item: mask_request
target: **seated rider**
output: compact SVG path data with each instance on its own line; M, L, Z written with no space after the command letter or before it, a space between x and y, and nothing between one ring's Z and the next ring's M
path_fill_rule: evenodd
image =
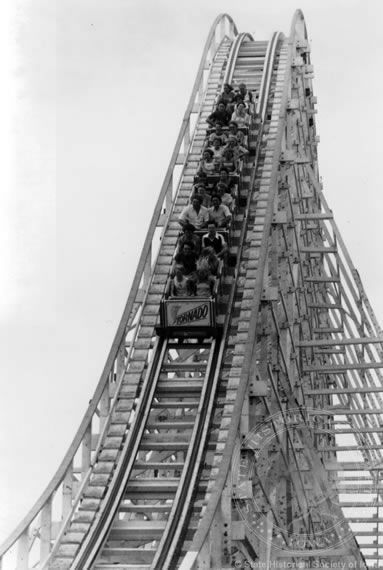
M234 121L230 121L228 128L229 128L228 136L232 135L236 137L238 141L238 144L245 147L247 146L247 136L245 136L243 132L238 129L238 124Z
M202 269L206 270L213 275L217 276L219 265L219 260L213 248L209 246L202 249L199 259L197 261L197 270Z
M222 162L222 159L224 147L222 146L221 141L219 138L215 138L213 144L212 150L214 154L213 155L213 160L216 166L216 171L218 172Z
M178 221L183 230L187 224L191 224L198 230L206 227L209 217L208 209L202 205L202 199L199 195L192 198L192 203L184 208L180 216Z
M175 259L176 264L182 266L183 274L187 277L192 277L197 269L196 265L197 257L194 252L194 247L192 242L185 242L182 247L181 252L176 254Z
M219 178L217 183L213 189L213 193L216 192L216 188L219 183L225 183L227 187L229 192L231 192L233 188L234 184L233 180L230 178L228 169L227 169L223 166L221 168L219 172Z
M245 83L241 83L238 88L239 89L235 91L234 96L234 102L237 103L241 101L244 103L247 108L249 108L251 103L255 102L254 101L253 93L251 91L247 90L247 87Z
M192 191L192 195L190 201L191 203L193 199L192 198L197 197L202 200L202 205L207 208L211 206L211 198L210 194L207 190L206 184L204 182L200 182L196 184L195 184Z
M237 160L250 153L249 152L245 147L239 145L237 137L234 135L229 135L227 144L224 150L228 149L232 149L235 160Z
M216 185L214 194L217 194L221 199L222 204L223 204L228 207L230 211L233 211L235 205L235 201L233 197L228 191L227 185L225 183L221 182Z
M195 234L195 227L191 224L186 224L184 227L184 232L178 240L178 244L177 253L181 252L185 242L189 242L193 243L194 248L194 252L197 257L199 256L201 249L201 241L199 236Z
M221 103L218 103L216 109L207 117L206 122L212 127L214 126L215 122L217 119L221 122L223 126L227 126L230 121L231 117L231 113L227 110L225 105L223 102L219 102Z
M251 120L250 115L247 113L245 105L242 101L238 102L233 113L230 120L236 122L239 128L248 127L249 127Z
M223 151L222 164L220 171L220 173L223 167L228 173L232 174L236 173L237 167L237 162L234 156L234 154L231 148L227 148Z
M175 270L175 275L171 282L171 287L170 294L171 296L184 297L189 295L188 280L185 276L183 270L183 265L176 265Z
M203 172L208 176L214 175L216 172L216 164L213 159L214 154L212 149L210 148L206 148L203 152L201 161L198 169L197 174L198 175L202 172Z
M217 228L225 228L229 226L232 218L232 215L228 207L222 204L221 198L217 195L212 195L212 207L208 208L209 217L209 221L214 220L216 224Z
M207 139L206 144L207 148L212 146L215 139L218 138L220 139L222 145L226 144L227 140L227 135L223 132L222 127L222 122L216 119L215 124L215 131L211 132Z
M208 232L202 238L202 244L204 249L209 247L213 248L219 260L220 259L226 259L228 248L227 244L222 234L217 233L216 223L213 220L208 222Z
M202 268L197 270L197 277L195 281L194 286L195 296L200 297L208 297L212 296L216 280L214 276L210 274L208 270Z
M208 180L208 176L206 173L201 171L202 172L200 172L194 176L194 182L195 186L199 185L200 183L204 184L208 192L211 193L212 188L212 184L209 184Z
M226 83L225 83L223 87L223 90L221 94L218 99L217 103L221 103L221 102L225 104L226 108L229 112L233 112L234 108L235 93L234 92L233 88L230 84Z

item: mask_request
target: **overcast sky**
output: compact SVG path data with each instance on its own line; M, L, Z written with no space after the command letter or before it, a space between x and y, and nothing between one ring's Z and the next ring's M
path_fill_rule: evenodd
M381 184L383 113L381 104L383 47L380 34L383 11L382 0L302 0L269 0L265 2L226 0L62 0L56 4L50 0L2 0L0 32L3 77L8 76L8 88L1 91L1 135L2 148L0 204L1 292L0 299L1 393L0 416L0 542L28 511L50 480L76 432L101 373L127 297L157 195L162 184L211 24L221 11L231 14L240 32L251 32L257 40L268 40L277 29L288 35L295 10L301 7L306 18L315 73L314 90L318 100L317 129L320 136L319 165L326 196L380 323L383 319L382 280L382 225L383 203Z

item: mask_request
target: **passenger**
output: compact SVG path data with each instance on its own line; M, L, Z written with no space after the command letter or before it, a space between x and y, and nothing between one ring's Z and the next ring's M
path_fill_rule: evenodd
M185 276L183 269L183 265L176 265L175 270L175 275L171 282L171 289L170 294L171 296L184 297L189 295L188 280Z
M202 268L197 271L197 277L195 283L195 296L200 297L208 297L212 296L216 279L213 275L209 274L208 270Z
M213 159L214 154L212 150L213 149L208 148L203 151L202 158L200 165L198 169L197 174L198 175L203 172L208 176L210 175L214 175L216 172L216 165Z
M229 126L228 124L229 130L229 136L232 135L236 137L238 141L238 143L242 146L247 146L246 144L246 140L247 138L242 131L238 130L238 124L234 121L230 121Z
M195 233L195 227L191 224L186 224L184 228L184 233L180 237L178 241L178 246L177 253L181 252L185 242L189 242L193 243L194 248L194 252L197 257L199 256L201 249L201 242L200 237Z
M222 204L228 207L230 211L233 211L235 204L235 202L233 196L228 192L228 188L226 184L222 182L221 182L216 185L215 193L221 198L221 200Z
M214 154L213 155L213 160L215 163L217 172L219 171L222 161L222 159L224 147L222 146L220 138L215 138L213 144L212 150Z
M219 179L217 183L213 189L213 193L216 192L217 185L220 183L225 183L230 193L232 189L234 184L232 180L229 175L229 171L223 166L222 166L219 172Z
M183 274L187 277L193 277L195 273L196 269L196 263L197 257L194 252L194 247L192 242L185 242L180 253L176 254L175 259L177 265L181 265L183 270Z
M201 203L203 206L207 208L211 206L211 197L207 190L207 188L204 182L200 182L194 186L193 189L192 196L190 201L192 202L193 198L196 197L200 198L202 200Z
M202 236L202 240L203 248L212 247L217 255L218 259L226 260L228 249L228 247L223 235L217 232L216 223L213 221L209 221L208 226L208 233Z
M217 104L216 110L211 113L206 120L206 122L211 126L215 125L214 124L217 119L221 122L223 126L227 126L230 120L231 116L230 112L227 110L225 104L221 102Z
M235 93L234 92L233 88L230 84L226 83L225 83L223 87L223 90L221 94L218 99L217 103L221 103L221 102L225 104L226 108L229 112L233 112L234 108Z
M222 204L221 198L217 195L212 195L212 207L208 208L209 217L209 221L214 220L218 228L225 228L229 226L232 218L232 215L228 207Z
M235 159L233 151L229 148L226 148L223 152L223 156L222 165L220 171L224 168L231 174L236 173L237 169L237 162Z
M225 145L227 141L227 137L225 133L224 133L222 129L223 127L222 123L220 120L216 120L215 123L215 130L211 133L210 134L207 140L207 146L210 147L213 145L215 139L218 138L220 139L222 145Z
M234 135L229 135L228 140L228 142L224 150L228 149L232 149L235 160L238 160L249 153L249 151L244 147L239 145L237 137Z
M205 269L213 275L216 276L218 272L219 264L219 260L213 248L209 246L202 249L201 254L197 262L197 270L201 269Z
M232 121L236 122L239 128L248 127L249 127L251 120L250 115L247 113L245 105L241 100L236 106L234 111L231 117L231 121Z
M234 99L236 104L240 101L242 101L248 109L250 106L250 104L254 102L254 98L252 92L248 90L247 91L247 87L245 83L241 83L238 88L238 90L236 90L234 95L235 99Z
M209 217L208 209L202 205L202 200L200 196L195 196L193 199L191 204L185 207L181 213L180 217L178 221L183 230L187 224L191 224L198 230L206 227Z
M205 185L206 191L211 197L211 195L215 184L209 182L209 179L205 172L200 172L199 174L194 177L195 184L194 185L195 187L201 184ZM193 186L193 190L194 192L194 188Z

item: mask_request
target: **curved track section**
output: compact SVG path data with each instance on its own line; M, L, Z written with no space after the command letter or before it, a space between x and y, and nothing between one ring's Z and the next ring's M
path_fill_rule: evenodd
M383 452L383 338L357 272L346 249L322 191L318 170L316 125L309 43L303 13L295 12L289 38L275 32L270 42L258 42L248 34L239 34L229 15L218 16L211 29L190 101L156 208L128 302L98 387L80 429L55 478L31 512L0 550L2 570L38 568L84 570L151 570L293 567L345 567L363 569L381 568L383 551L381 524ZM249 153L239 174L237 203L229 236L231 262L221 276L217 320L221 333L215 337L157 337L155 330L179 234L178 216L190 198L190 191L206 138L206 120L225 82L245 84L256 96L248 137Z

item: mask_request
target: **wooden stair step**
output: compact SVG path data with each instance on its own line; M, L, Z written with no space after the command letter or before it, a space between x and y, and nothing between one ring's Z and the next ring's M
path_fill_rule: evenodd
M108 546L103 549L101 554L97 560L95 568L98 568L100 564L104 565L99 567L105 568L105 564L114 565L109 567L114 569L119 567L117 563L123 564L135 565L132 567L137 567L142 568L142 564L146 568L148 563L150 569L150 565L156 553L156 549L149 549L108 547Z
M184 463L178 462L150 462L136 461L133 467L133 470L182 470L184 466Z
M156 390L156 394L169 393L176 393L184 395L189 394L197 393L201 392L203 385L203 378L199 379L189 378L182 378L178 380L177 379L167 380L160 380L157 385Z

